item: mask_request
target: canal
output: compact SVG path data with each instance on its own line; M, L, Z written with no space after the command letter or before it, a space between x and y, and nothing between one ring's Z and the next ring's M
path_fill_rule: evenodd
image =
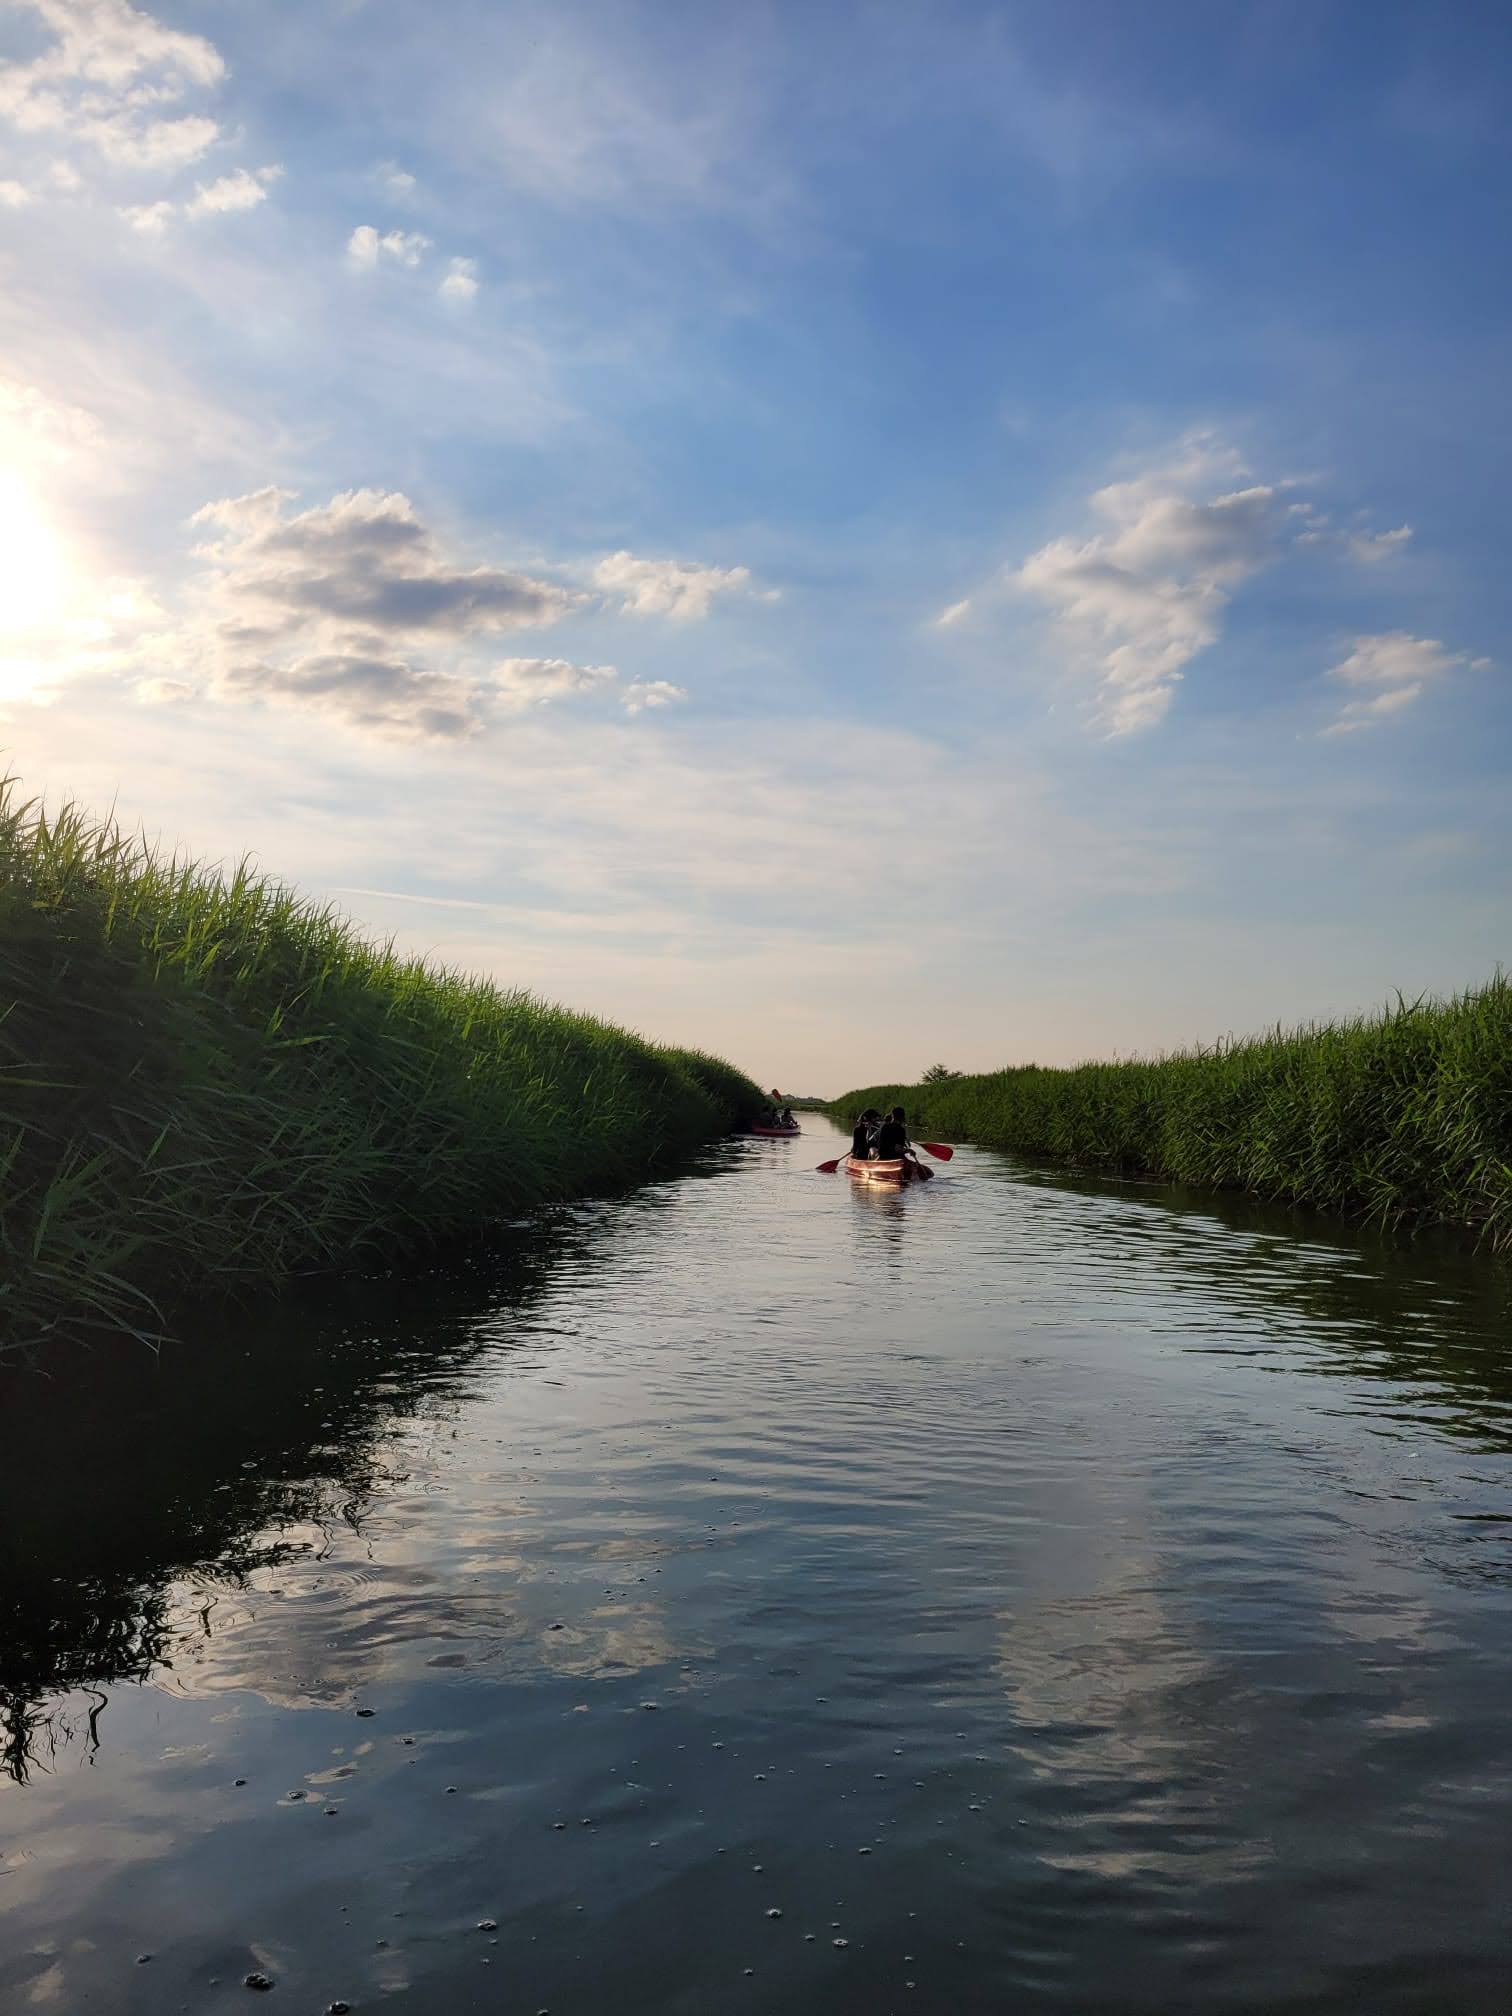
M808 1115L801 1142L725 1142L679 1177L515 1231L498 1250L208 1323L157 1359L137 1350L0 1378L0 2008L208 2014L241 2008L263 1982L278 2010L653 2012L1337 2012L1505 2012L1512 1961L1512 1368L1507 1269L1454 1252L1390 1244L1242 1202L1064 1175L967 1148L926 1187L882 1193L813 1170L844 1144Z

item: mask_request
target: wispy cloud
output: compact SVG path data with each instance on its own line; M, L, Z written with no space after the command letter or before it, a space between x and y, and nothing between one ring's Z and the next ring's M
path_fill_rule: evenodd
M150 236L161 236L178 217L192 221L253 210L266 200L270 187L284 173L281 164L270 164L255 170L240 168L210 183L200 183L191 197L178 203L163 198L149 204L122 207L120 215L138 232Z
M1147 730L1164 719L1191 662L1219 641L1234 592L1247 580L1288 555L1306 550L1335 560L1346 555L1373 567L1399 553L1413 536L1411 527L1343 532L1304 494L1301 478L1255 482L1234 448L1209 431L1189 435L1174 455L1091 494L1087 504L1094 530L1053 539L975 594L949 605L933 620L937 629L953 629L1008 595L1028 596L1049 608L1070 666L1092 678L1091 724L1112 738ZM1377 715L1403 702L1377 699L1372 708Z
M380 164L374 172L375 180L391 202L402 205L412 201L418 186L416 176L393 161L388 161Z
M418 265L432 244L424 235L394 229L381 234L375 227L365 224L355 227L347 241L346 252L349 263L358 270L372 270L386 262L412 268Z
M1476 670L1489 669L1490 660L1448 650L1441 642L1400 631L1355 637L1350 653L1326 674L1350 687L1366 689L1367 696L1348 700L1323 734L1332 736L1356 732L1375 725L1413 704L1431 686L1467 664Z
M200 158L219 137L218 122L202 113L181 113L169 110L192 93L212 91L225 77L225 63L212 43L200 36L177 30L119 0L17 0L53 38L33 60L0 69L0 115L24 135L42 137L68 152L85 149L114 169L169 172Z
M627 686L621 698L626 712L633 715L646 710L662 708L687 698L686 689L666 680L643 681L638 679Z
M1031 554L1010 576L1011 586L1050 605L1077 660L1089 665L1098 683L1094 719L1109 735L1120 736L1151 727L1165 716L1188 663L1217 639L1233 589L1276 557L1287 533L1287 486L1272 483L1220 489L1217 484L1242 472L1236 454L1208 436L1190 441L1176 461L1100 489L1090 498L1091 513L1107 527L1086 538L1060 537ZM948 617L964 614L959 603Z
M1347 542L1349 551L1354 558L1369 565L1377 564L1399 554L1413 537L1413 528L1405 524L1394 529L1379 533L1360 531L1349 535Z
M722 567L664 559L649 559L621 550L600 560L593 572L594 584L625 612L637 616L664 616L678 622L695 622L707 617L715 600L723 596L752 595L774 600L778 591L758 588L746 566Z
M472 258L454 257L449 261L447 273L441 282L438 291L444 299L464 304L473 301L478 291L478 262Z
M516 658L504 659L495 669L494 680L497 690L507 700L523 706L548 704L562 698L595 690L618 677L616 667L604 665L581 665L559 658Z
M269 187L284 173L280 164L270 164L254 171L241 168L211 183L199 185L195 194L184 206L184 214L190 218L245 211L258 207L266 198Z

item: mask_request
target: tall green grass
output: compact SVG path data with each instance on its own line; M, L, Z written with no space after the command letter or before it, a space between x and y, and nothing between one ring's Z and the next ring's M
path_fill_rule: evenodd
M1399 1227L1435 1224L1460 1228L1491 1248L1512 1248L1512 982L1500 972L1489 984L1446 1001L1403 1002L1376 1016L1305 1027L1146 1060L1052 1069L1030 1065L933 1084L873 1086L850 1092L827 1109L847 1124L866 1106L906 1105L913 1135L965 1140L1080 1164L1149 1174L1191 1184L1228 1187Z
M159 1331L163 1305L188 1292L251 1289L376 1254L402 1254L543 1201L626 1184L757 1109L761 1093L741 1072L705 1054L659 1047L602 1022L370 944L340 917L245 867L223 874L171 857L70 805L51 816L0 782L0 1350L54 1336Z

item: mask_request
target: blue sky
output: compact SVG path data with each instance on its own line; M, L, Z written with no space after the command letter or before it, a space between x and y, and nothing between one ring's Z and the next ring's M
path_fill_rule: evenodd
M1508 213L1512 17L1496 6L513 6L337 0L127 7L118 0L9 0L0 7L0 743L30 788L78 794L210 859L257 859L406 946L735 1057L769 1082L825 1090L944 1059L964 1068L1150 1049L1477 981L1509 954Z

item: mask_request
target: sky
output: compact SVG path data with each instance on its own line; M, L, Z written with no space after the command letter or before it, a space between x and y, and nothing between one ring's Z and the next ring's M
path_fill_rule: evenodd
M1512 955L1512 575L1505 556L1512 471L1512 12L1494 4L1033 0L1021 4L553 4L380 0L0 0L0 753L27 793L74 797L207 862L256 862L406 949L725 1056L793 1094L955 1069L1145 1053L1478 983Z

